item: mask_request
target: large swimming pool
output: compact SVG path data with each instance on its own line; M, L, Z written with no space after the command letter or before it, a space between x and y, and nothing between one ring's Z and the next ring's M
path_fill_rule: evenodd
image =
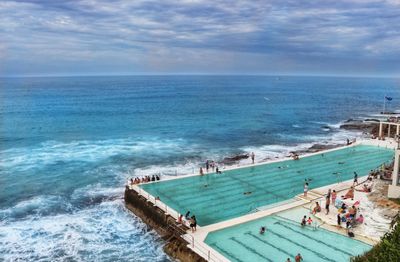
M256 261L265 261L269 262L284 261L289 257L293 262L295 257L299 252L305 261L317 261L346 262L350 261L350 257L361 254L369 250L371 246L362 242L352 239L346 236L334 233L321 228L316 229L311 226L301 227L300 222L303 215L309 216L309 210L300 207L295 209L282 212L275 215L269 216L253 221L209 233L205 241L209 245L233 262ZM259 233L260 226L266 226L267 230L263 235Z
M310 185L311 189L351 179L355 170L360 176L367 175L370 170L378 167L383 163L392 160L394 154L392 150L373 146L359 145L302 158L296 161L290 160L225 171L221 174L210 174L202 176L194 176L140 185L145 190L154 196L158 196L165 203L180 213L184 214L188 211L195 215L200 226L208 225L253 212L256 208L287 200L302 192L305 179L311 180Z

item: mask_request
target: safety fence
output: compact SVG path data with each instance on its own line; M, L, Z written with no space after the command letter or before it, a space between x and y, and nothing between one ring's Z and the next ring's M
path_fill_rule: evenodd
M195 252L202 257L208 261L213 262L218 262L229 261L221 258L221 255L207 245L202 242L195 240L194 236L188 233L180 227L174 226L169 226L169 230L173 230L174 234L187 242L189 247ZM169 215L178 221L179 217L181 214L170 207L157 198L147 192L140 187L132 184L129 188L136 191L137 193L155 206L159 208L165 213ZM190 223L187 219L183 219L179 222L183 225L190 228Z

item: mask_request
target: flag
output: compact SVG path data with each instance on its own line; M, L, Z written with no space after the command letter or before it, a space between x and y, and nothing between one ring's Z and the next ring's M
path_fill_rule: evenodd
M385 99L388 101L392 101L393 98L388 96L385 96Z

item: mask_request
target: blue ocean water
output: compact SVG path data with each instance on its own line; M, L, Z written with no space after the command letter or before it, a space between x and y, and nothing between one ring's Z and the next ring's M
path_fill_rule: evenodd
M235 153L254 151L258 160L278 155L294 148L306 147L315 142L342 142L347 137L357 135L338 129L338 123L349 118L366 117L381 111L384 94L394 98L387 106L393 110L399 108L400 79L378 78L262 76L134 76L99 77L0 78L0 254L6 261L21 260L55 261L100 260L169 261L162 249L162 241L140 221L124 208L122 196L127 178L148 174L179 175L197 170L198 165L206 159L219 159Z

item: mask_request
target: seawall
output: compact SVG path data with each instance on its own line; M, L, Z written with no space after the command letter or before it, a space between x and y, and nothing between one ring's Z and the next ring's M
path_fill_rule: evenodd
M141 196L134 190L129 189L129 187L126 187L124 197L126 207L151 228L155 230L165 241L164 250L168 255L183 262L203 262L207 261L186 246L189 244L180 236L185 233L188 228L176 222L174 218Z

